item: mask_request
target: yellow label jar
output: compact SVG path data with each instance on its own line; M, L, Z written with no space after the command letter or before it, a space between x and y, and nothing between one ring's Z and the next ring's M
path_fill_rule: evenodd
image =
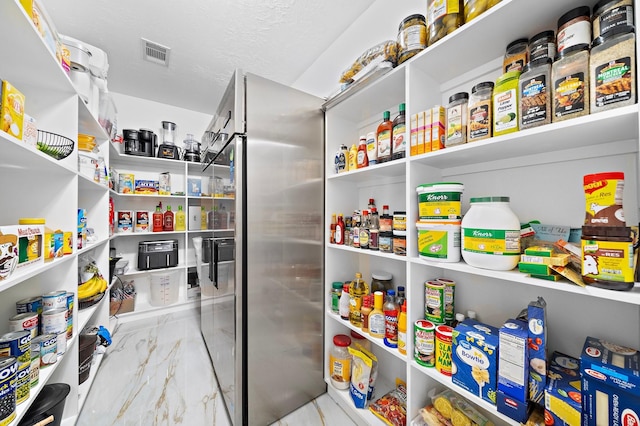
M518 84L521 70L514 70L504 73L496 82L493 94L493 135L497 136L518 131L519 129L518 111L519 103Z
M581 239L582 253L582 275L584 282L597 287L615 290L630 290L634 285L634 265L633 246L630 227L583 226Z

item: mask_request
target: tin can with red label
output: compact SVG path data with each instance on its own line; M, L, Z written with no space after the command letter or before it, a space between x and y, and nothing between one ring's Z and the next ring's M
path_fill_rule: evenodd
M149 212L147 211L136 211L135 218L135 232L148 232L149 230Z
M449 326L444 325L440 325L435 328L436 344L435 353L436 357L435 364L437 370L443 375L452 376L452 371L451 367L452 365L451 357L452 347L452 333L453 329Z
M38 313L36 312L27 312L13 316L9 321L9 325L10 331L29 331L33 340L38 334L38 324L39 326Z

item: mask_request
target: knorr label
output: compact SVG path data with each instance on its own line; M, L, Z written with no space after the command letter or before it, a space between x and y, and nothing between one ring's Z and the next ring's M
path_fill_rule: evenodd
M439 192L423 193L419 194L419 220L445 219L461 219L461 191L454 191L452 192Z
M504 256L520 256L520 247L519 242L520 230L501 230L470 228L463 228L463 236L464 245L461 250L468 252Z

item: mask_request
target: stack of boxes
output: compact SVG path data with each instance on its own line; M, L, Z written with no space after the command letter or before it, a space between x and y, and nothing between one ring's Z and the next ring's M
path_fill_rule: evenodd
M443 106L437 105L425 111L412 115L410 119L410 156L420 155L428 152L440 150L445 148L445 136L446 112Z
M527 322L515 319L510 319L499 329L499 359L497 405L498 411L522 423L526 422L529 412L529 365L528 332Z
M530 274L531 277L553 281L559 280L562 276L552 270L551 266L566 266L570 260L570 254L558 253L550 247L533 246L525 249L525 253L521 255L521 259L518 265L520 273Z

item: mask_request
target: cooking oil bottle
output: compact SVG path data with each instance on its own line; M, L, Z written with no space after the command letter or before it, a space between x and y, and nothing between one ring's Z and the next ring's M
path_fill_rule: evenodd
M352 325L361 328L362 324L361 310L362 306L362 298L369 293L369 288L366 282L362 278L362 274L359 272L355 274L355 279L351 282L349 290L350 300L350 313L349 318Z

